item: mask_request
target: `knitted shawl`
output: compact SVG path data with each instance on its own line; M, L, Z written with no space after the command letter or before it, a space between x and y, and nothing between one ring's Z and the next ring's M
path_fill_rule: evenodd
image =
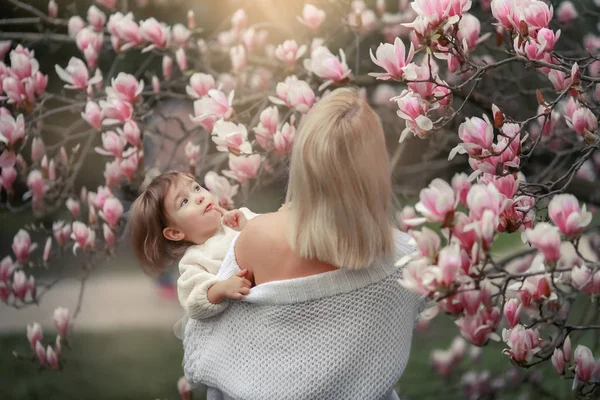
M183 364L185 376L192 385L208 385L209 398L254 400L277 399L336 399L353 400L397 398L392 390L404 371L410 352L412 334L422 298L399 285L401 270L394 266L394 261L415 250L409 243L410 236L395 230L396 254L364 269L356 270L342 269L301 278L269 282L254 287L244 300L231 302L229 308L216 316L199 321L190 319L185 327ZM226 255L218 275L218 279L225 279L239 271L234 252L236 235Z

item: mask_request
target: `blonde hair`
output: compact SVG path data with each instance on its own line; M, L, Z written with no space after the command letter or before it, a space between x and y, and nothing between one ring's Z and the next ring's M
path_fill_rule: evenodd
M368 266L384 255L388 255L394 250L391 223L391 169L381 122L374 110L351 88L341 88L333 91L318 102L302 120L295 136L291 157L289 180L286 201L289 205L290 218L288 230L288 239L293 250L302 257L319 260L340 267L356 269Z
M179 179L185 177L195 179L190 175L179 172L168 172L154 178L141 195L132 203L128 226L129 234L134 252L142 267L148 275L155 276L163 272L170 263L181 256L190 243L171 241L163 237L163 229L168 226L168 218L164 205L166 196L170 187Z

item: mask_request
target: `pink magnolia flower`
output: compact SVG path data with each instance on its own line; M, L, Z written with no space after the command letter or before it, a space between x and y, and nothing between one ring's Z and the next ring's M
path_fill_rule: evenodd
M286 122L281 129L277 131L273 137L274 146L276 151L281 154L284 154L290 151L292 146L295 133L295 127Z
M522 306L517 298L512 298L505 303L504 310L504 315L509 324L511 328L515 327L520 321L520 315L522 310Z
M152 79L152 87L153 93L157 94L160 93L160 82L157 76L153 74Z
M426 227L424 227L419 231L415 230L411 230L409 233L415 241L421 255L426 258L430 260L431 263L435 263L438 257L438 254L441 243L441 239L437 233Z
M185 146L184 150L186 158L188 161L188 165L192 166L196 165L200 158L200 145L194 145L192 142L188 141Z
M60 247L67 243L68 239L70 238L71 232L71 226L60 220L53 223L52 229L53 231L53 235Z
M246 48L248 53L250 53L256 48L264 45L267 39L268 35L268 31L264 30L255 30L254 28L250 28L243 31L242 36L242 41Z
M583 292L589 295L600 293L600 271L595 271L584 265L573 267L571 274L571 284L574 288Z
M377 16L373 10L366 8L365 3L361 0L356 0L351 3L351 9L349 13L347 18L347 22L350 28L354 29L363 34L370 31L374 28L378 21Z
M0 175L1 181L0 179L1 185L1 186L5 188L7 192L12 193L13 187L13 185L16 180L17 176L17 172L15 168L13 167L3 167L1 172Z
M101 218L102 218L113 228L117 226L120 218L124 211L123 207L120 201L116 197L111 197L105 201L102 210L99 214Z
M96 146L95 150L98 154L110 156L111 155L117 158L122 157L124 149L127 143L125 139L114 131L107 131L102 134L102 140L103 148L97 147Z
M304 81L297 81L290 87L287 93L287 104L290 106L303 113L307 113L314 104L316 99L315 98L315 94L311 87Z
M21 114L15 119L9 114L0 115L0 142L5 143L5 149L0 156L0 168L9 168L14 166L16 162L16 154L14 150L17 144L25 138L25 127L23 114Z
M102 31L106 22L106 15L99 9L93 4L87 11L87 20L89 24L93 27L95 31L100 32Z
M464 173L457 174L456 173L452 179L451 184L455 192L456 197L460 203L466 205L467 195L472 185L470 181L468 180L468 176Z
M162 61L162 66L163 76L167 81L170 80L172 74L173 66L173 61L171 57L167 55L164 55Z
M264 150L269 150L273 147L272 138L277 131L279 122L279 112L276 106L264 108L259 117L260 121L258 126L254 128L255 136L258 143Z
M580 107L574 112L571 120L567 119L567 125L577 133L580 135L584 135L587 132L594 132L598 127L598 121L595 115L589 108L585 107Z
M564 341L563 346L564 360L568 362L571 358L571 350L572 348L570 336L567 336Z
M41 365L45 365L46 363L46 352L41 343L42 342L37 342L35 348L35 352L37 357L40 364Z
M226 152L230 151L235 154L240 152L243 153L248 154L252 153L252 148L248 140L246 127L242 124L236 124L232 122L228 122L223 120L219 120L214 125L212 133L212 139L217 145L217 150Z
M560 3L560 4L557 10L557 19L562 23L568 26L570 26L574 20L578 17L578 13L574 5L571 1L564 1Z
M99 105L102 110L102 115L105 119L103 120L103 124L108 125L118 123L123 124L132 118L133 111L133 107L130 102L116 97L108 97L106 101L101 100Z
M77 241L73 247L73 253L76 253L77 249L81 248L84 249L93 248L95 244L95 231L91 228L87 226L82 222L78 221L74 221L72 225L72 230L71 239Z
M229 170L221 171L225 176L236 180L240 183L245 183L249 179L256 177L262 160L260 154L253 154L249 156L236 156L230 153L229 158Z
M305 4L302 12L302 16L297 18L299 22L308 27L315 32L320 26L326 17L325 11L317 8L311 4Z
M115 245L116 239L115 234L107 224L103 224L103 234L105 242L107 247L111 247Z
M549 215L552 221L566 236L571 236L580 234L583 228L590 224L592 218L592 214L586 210L586 206L585 204L580 208L579 203L576 197L570 194L560 194L553 197L548 206Z
M463 337L472 344L476 346L483 346L490 340L498 340L499 338L495 331L501 317L500 312L497 308L480 308L477 313L478 314L464 316L455 321L456 325L458 326Z
M28 325L27 326L27 338L29 342L31 349L34 350L36 346L36 344L42 340L43 336L43 332L42 328L40 324L36 322L32 323L34 324Z
M17 270L13 276L12 286L12 290L16 298L23 300L26 296L29 288L27 279L25 273L21 270Z
M69 310L63 307L59 307L54 310L53 317L53 321L56 328L58 332L61 337L67 337L68 333L69 325Z
M518 325L510 330L503 330L503 340L507 342L509 349L505 349L503 353L508 354L512 359L518 363L531 362L535 354L540 351L542 342L536 329L526 329L523 325Z
M247 63L247 56L245 48L243 45L232 46L229 52L232 68L233 73L238 74L243 70Z
M578 345L574 353L575 371L577 384L577 382L589 382L592 378L592 376L596 367L596 362L594 358L591 350L587 347L583 345Z
M532 28L536 29L547 28L553 16L553 7L548 5L544 2L540 0L531 0L526 4L522 4L526 7L521 11L523 17L530 29ZM518 26L514 27L518 29Z
M119 165L121 172L128 180L132 179L138 169L139 165L139 157L137 148L130 148L123 154L123 158Z
M85 26L85 21L79 16L72 16L68 21L68 34L71 38L75 39L77 35Z
M26 230L20 229L13 239L12 248L16 258L16 262L22 264L26 263L29 258L30 254L37 248L37 244L31 242L31 239L28 232Z
M113 194L109 187L101 186L99 186L95 195L93 198L93 205L101 210L104 206L105 201L110 198L113 197Z
M66 206L69 211L73 216L75 218L77 218L80 214L80 206L79 202L71 198L68 198L66 202Z
M540 50L544 52L551 52L554 48L555 45L560 37L561 32L559 29L556 33L548 28L543 28L538 31L536 39L539 44Z
M457 199L451 186L444 180L437 178L431 182L429 186L420 192L420 200L415 206L416 211L420 213L430 222L441 222L445 223L452 217L457 204Z
M5 256L0 263L0 282L7 282L9 279L11 275L16 268L16 266L13 262L11 257L9 256Z
M120 72L117 77L112 79L111 83L111 87L107 87L106 90L107 97L116 97L134 104L137 101L144 88L144 83L143 79L138 82L136 78L132 75Z
M183 25L178 23L173 26L172 31L172 37L173 41L176 45L180 47L184 47L191 35L190 30Z
M88 101L85 108L85 111L81 113L82 118L92 127L96 129L100 129L102 122L103 116L100 108L97 103L92 101Z
M178 392L182 400L189 400L191 397L191 392L192 388L190 384L185 378L186 377L180 377L177 383L177 386Z
M458 26L457 38L461 40L466 42L468 50L475 47L480 36L481 24L478 18L471 14L465 12L462 16Z
M76 38L76 45L83 54L90 69L92 69L96 67L97 58L102 48L103 42L103 32L95 32L91 27L85 27L78 32Z
M207 188L217 199L220 206L229 209L234 207L233 197L237 194L239 185L231 185L226 177L220 176L215 171L210 171L204 176L204 181Z
M557 228L547 223L541 223L537 224L533 229L527 229L524 233L524 237L535 247L542 252L546 261L551 263L557 261L560 257L560 248L561 240L559 232Z
M500 193L509 199L513 198L517 192L519 187L520 181L513 176L514 175L498 176L484 173L480 178L479 182L485 184L491 184L496 187Z
M248 18L246 13L243 9L239 9L232 15L231 20L232 25L236 32L240 32L246 27L248 22Z
M194 112L195 116L190 116L191 120L196 123L199 123L210 117L213 117L227 119L232 115L233 111L232 104L234 96L234 91L230 92L229 96L226 96L221 90L215 89L210 89L208 95L194 102Z
M48 237L45 244L43 254L43 260L45 264L48 260L50 255L52 243L52 238L50 237Z
M46 152L46 147L44 144L44 142L41 137L40 137L35 136L31 141L31 159L35 162L40 161Z
M506 206L506 199L493 184L474 184L471 188L467 196L467 204L470 212L470 216L476 220L480 220L482 218L484 211L488 210L492 212L493 214L498 215L503 211Z
M140 46L144 43L144 38L142 37L140 29L138 25L134 20L134 16L131 12L125 15L124 15L119 12L111 15L108 22L107 26L112 35L120 40L127 42L124 45L120 46L120 50L125 50L129 48Z
M0 41L0 62L4 59L6 55L9 51L11 47L12 43L12 41L10 40L4 40Z
M404 69L412 60L414 56L414 47L412 42L408 55L405 54L406 50L403 42L398 36L395 40L393 45L388 43L380 44L376 51L376 57L370 49L371 60L386 71L385 73L369 73L369 75L381 80L395 79L400 80L404 78Z
M442 249L439 254L438 264L439 272L437 283L443 287L449 287L455 280L462 264L462 259L460 249L458 245L451 245Z
M135 121L129 119L124 125L122 131L119 127L117 130L120 136L121 136L132 146L136 147L140 147L142 143L141 142L141 133L139 128Z
M552 357L551 358L551 362L556 371L561 375L564 374L565 370L565 362L563 353L561 349L556 348L553 353Z
M169 43L170 37L170 29L167 25L163 23L159 23L155 18L150 18L140 22L140 29L139 27L140 36L145 40L153 44L144 49L143 52L149 51L156 47L161 49L167 47Z
M401 134L400 141L401 142L411 133L420 138L426 137L433 128L433 123L427 116L429 109L429 104L418 95L405 89L398 97L391 99L396 101L398 108L397 115L406 121L406 127Z
M561 91L565 91L571 87L572 82L571 78L567 78L565 73L561 71L556 70L552 69L547 75L552 84L554 88L557 92Z
M66 70L58 65L55 65L55 70L60 78L67 83L64 87L68 89L86 89L88 86L96 84L102 81L102 78L99 74L90 79L87 67L83 61L77 58L73 57L70 60Z
M10 53L11 66L10 71L14 77L20 80L34 76L38 72L39 68L39 64L37 60L30 54L15 50Z
M175 55L176 61L178 65L179 68L182 72L187 70L188 69L187 62L187 57L184 48L180 48L176 50Z
M190 84L186 88L186 93L191 97L199 99L207 95L210 90L215 88L215 80L213 76L209 74L201 73L194 73L190 78Z
M442 376L448 376L452 371L452 367L457 363L454 356L453 351L436 349L432 351L430 358L431 362L434 369Z
M341 49L339 50L340 58L339 59L331 53L329 49L323 46L320 46L312 51L310 59L305 60L304 64L305 68L319 77L326 80L319 88L320 91L334 82L339 82L345 79L350 75L351 71L346 63L345 52Z
M493 144L493 140L494 136L493 131L493 127L486 115L485 114L483 119L477 117L467 118L459 127L459 136L463 143L461 143L451 150L449 157L451 160L457 153L464 154L466 153L472 156L479 155L483 150L490 149Z
M295 40L287 40L282 44L278 45L275 51L275 56L283 62L288 65L292 65L296 63L296 61L304 55L307 49L306 45L299 46Z
M57 370L60 368L57 355L51 346L47 346L46 356L46 360L48 364L52 369Z
M29 174L27 179L27 183L29 190L31 194L34 199L41 199L44 195L46 191L46 186L43 179L42 174L39 170L32 170Z
M42 73L38 71L33 76L34 85L34 89L36 94L41 96L45 91L47 86L48 81L48 77L47 75L43 75Z
M435 291L435 281L437 274L433 267L429 264L429 260L425 258L418 258L409 262L403 269L402 279L397 280L399 284L411 292L428 296ZM396 263L396 266L402 266L403 258Z
M112 187L117 185L120 183L122 175L123 175L119 161L116 160L112 162L107 162L105 165L105 169L104 173L105 181L107 187Z
M26 78L21 81L11 76L6 76L2 82L2 88L8 98L8 104L15 104L19 107L32 103L35 99L35 89L34 84L30 78Z
M463 249L470 253L473 246L477 240L477 236L474 230L466 228L474 222L472 218L461 212L455 213L455 222L452 228L453 236L458 239Z

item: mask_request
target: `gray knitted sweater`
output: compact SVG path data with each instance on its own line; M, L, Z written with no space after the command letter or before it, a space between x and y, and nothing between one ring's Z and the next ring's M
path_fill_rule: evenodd
M396 255L361 270L342 269L302 278L264 283L253 288L243 301L232 302L229 308L222 313L202 321L190 320L185 327L183 368L186 378L193 385L203 384L209 386L209 398L222 399L266 400L271 399L335 399L354 400L394 398L393 388L403 373L409 356L414 325L422 301L421 297L404 289L397 281L402 274L394 265L395 260L414 251L408 235L395 230ZM221 280L239 271L233 251L237 235L229 249L218 275Z

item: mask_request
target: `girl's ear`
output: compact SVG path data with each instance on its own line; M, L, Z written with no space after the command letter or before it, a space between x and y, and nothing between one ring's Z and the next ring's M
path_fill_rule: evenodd
M180 241L184 239L185 235L180 231L174 228L168 227L163 229L163 236L167 239L173 241Z

